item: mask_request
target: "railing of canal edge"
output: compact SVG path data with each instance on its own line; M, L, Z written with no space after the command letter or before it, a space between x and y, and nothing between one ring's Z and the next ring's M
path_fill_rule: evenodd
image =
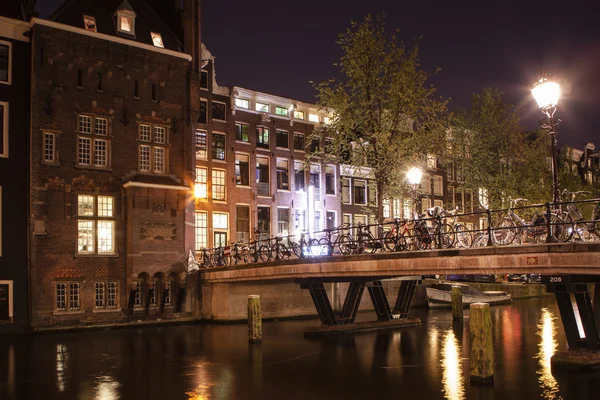
M333 229L326 229L315 232L304 232L294 235L261 238L248 242L237 242L227 246L197 251L198 266L206 268L286 260L292 258L310 258L328 256L340 256L381 252L419 251L488 246L507 246L546 242L600 241L600 198L576 201L528 205L521 205L526 199L509 199L509 208L469 213L445 210L440 207L432 207L422 214L414 212L412 219L396 219L379 224L345 224ZM572 193L564 191L570 196L583 192Z

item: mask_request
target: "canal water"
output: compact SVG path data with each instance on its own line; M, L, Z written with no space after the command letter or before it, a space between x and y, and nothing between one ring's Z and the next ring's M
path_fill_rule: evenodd
M415 309L413 313L422 319L422 326L409 328L308 340L303 337L303 329L318 324L317 320L276 321L264 323L264 341L262 345L248 345L246 324L207 324L153 328L43 334L25 337L0 338L0 399L203 399L362 399L494 399L600 399L600 373L584 374L553 374L550 369L550 357L557 351L566 350L566 342L554 298L519 300L510 305L492 308L495 360L495 382L493 386L473 386L468 381L469 356L468 312L464 324L453 323L450 311ZM372 319L374 314L360 314L362 320Z

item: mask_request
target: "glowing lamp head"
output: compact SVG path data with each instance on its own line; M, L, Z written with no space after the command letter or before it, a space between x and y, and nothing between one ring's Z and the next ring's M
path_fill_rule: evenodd
M194 187L194 197L197 199L206 198L206 188L203 186L199 184L195 184Z
M421 181L422 176L422 172L419 168L413 167L407 173L407 178L410 184L413 185L419 185Z
M557 83L546 78L541 78L534 86L531 91L533 96L541 109L552 107L557 105L561 94L560 85Z

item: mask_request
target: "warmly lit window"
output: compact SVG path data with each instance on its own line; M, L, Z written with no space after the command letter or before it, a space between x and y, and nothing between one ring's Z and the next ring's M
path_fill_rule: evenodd
M289 161L284 159L277 159L277 165L276 163L277 173L277 189L284 190L289 190Z
M250 207L246 205L236 205L236 240L243 242L250 242Z
M77 250L78 254L115 254L115 249L114 245L115 225L114 198L110 196L90 195L78 195L77 212L77 221L78 231Z
M78 128L79 134L77 138L78 147L77 148L77 166L109 167L109 151L110 142L108 138L109 130L109 126L108 119L99 117L94 117L87 115L78 115Z
M43 163L47 163L51 164L57 162L56 141L56 134L51 132L43 132L44 147L43 152Z
M286 131L280 130L276 130L276 146L282 148L289 148L289 139L288 132Z
M235 100L235 106L240 108L249 109L249 100L237 98Z
M437 195L443 195L443 177L441 176L435 176L433 177L434 189L434 194Z
M212 119L223 121L226 121L226 107L225 103L224 103L213 101L212 104Z
M217 133L212 133L212 160L225 160L225 134Z
M257 157L256 173L257 189L257 194L260 196L270 196L269 166L269 158L260 156L261 157Z
M305 116L305 113L302 111L300 111L294 110L293 115L294 118L297 119L304 120Z
M60 282L56 284L56 311L75 311L80 310L81 306L80 301L80 288L81 284L78 282Z
M249 155L245 154L236 153L235 165L236 185L245 186L249 186Z
M117 17L118 21L118 31L123 32L129 34L134 34L134 19L133 15L126 15L122 13L118 13Z
M151 32L151 38L154 46L162 48L164 48L164 44L160 33Z
M286 236L289 235L289 227L290 213L290 209L288 208L278 208L277 210L278 222L277 220L278 228L278 234L282 236Z
M140 124L139 127L139 139L140 143L139 148L139 168L141 172L152 172L160 174L163 174L167 172L167 128L162 126L155 126Z
M305 143L304 136L303 134L295 133L294 136L294 150L303 151L305 151Z
M207 159L207 132L202 130L196 130L195 135L195 145L196 159Z
M391 207L390 200L388 199L383 199L383 205L382 203L383 209L383 217L386 218L390 218L391 212Z
M97 32L96 22L95 21L95 17L91 16L84 15L83 17L84 21L84 26L85 30L96 32Z
M309 121L312 122L318 123L320 121L319 119L319 115L317 114L315 114L309 113Z
M323 120L324 124L328 125L331 124L331 118L326 116L325 116Z
M431 200L426 198L422 198L424 199L421 199L421 213L425 213L427 210L427 209L431 208Z
M326 214L326 229L334 229L336 226L336 213L333 211L327 211Z
M0 82L6 83L10 83L10 65L11 59L10 61L11 46L8 44L0 44Z
M314 186L315 190L315 194L316 196L320 187L320 166L315 164L312 164L309 171L310 175L310 185Z
M268 113L269 111L269 105L267 104L265 104L257 102L256 101L255 110L260 112L264 112Z
M276 110L275 114L277 115L284 116L288 116L288 109L283 107L280 107L276 106Z
M207 213L205 212L196 211L195 216L195 241L196 251L200 250L207 247Z
M401 204L401 199L399 198L394 198L393 201L393 218L398 219L402 219L403 207Z
M335 172L335 167L330 165L326 165L328 166L325 166L325 178L326 184L325 193L328 195L334 195L336 194L335 185L336 187Z
M172 305L172 293L174 285L173 279L172 278L168 280L167 280L166 284L164 298L163 296L165 306L170 305Z
M214 212L213 215L213 229L228 229L228 213Z
M203 167L196 167L196 174L194 190L194 197L202 199L207 199L207 168Z
M305 173L303 163L295 160L294 165L294 170L295 190L298 191L304 191L305 189Z
M256 126L257 140L257 147L265 148L269 148L269 129L265 127L259 126L257 128Z
M350 204L351 202L351 186L350 182L351 183L349 178L342 178L342 203L345 204Z
M431 179L430 175L426 174L423 174L422 177L420 185L420 189L422 193L425 193L430 194L431 192Z
M238 141L249 142L249 125L247 124L241 123L237 123L235 124L236 132L236 140Z
M426 157L427 159L427 168L434 169L436 168L436 159L435 155L431 154L428 153Z
M158 304L157 298L159 289L159 283L155 278L151 283L151 289L150 287L148 302L150 307L156 307Z
M214 200L225 201L226 197L226 190L225 171L218 169L212 169L212 199Z

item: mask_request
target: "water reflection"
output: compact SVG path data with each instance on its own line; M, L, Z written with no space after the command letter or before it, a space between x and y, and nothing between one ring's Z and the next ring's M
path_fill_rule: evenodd
M95 399L100 400L115 400L119 398L118 390L120 386L118 382L116 382L109 376L104 376L97 379L96 383L95 392Z
M59 392L64 392L66 387L65 380L65 371L68 367L69 357L67 351L67 346L60 344L56 344L56 362L57 384L57 388Z
M443 389L447 400L461 400L465 398L465 394L462 377L462 368L458 344L456 337L452 329L449 329L444 335L442 346L442 377Z
M539 367L537 368L538 380L542 389L542 396L546 399L563 399L559 394L559 387L554 377L551 372L551 357L555 354L558 344L555 339L556 329L554 321L555 317L547 308L543 308L537 333L541 338L537 355Z

